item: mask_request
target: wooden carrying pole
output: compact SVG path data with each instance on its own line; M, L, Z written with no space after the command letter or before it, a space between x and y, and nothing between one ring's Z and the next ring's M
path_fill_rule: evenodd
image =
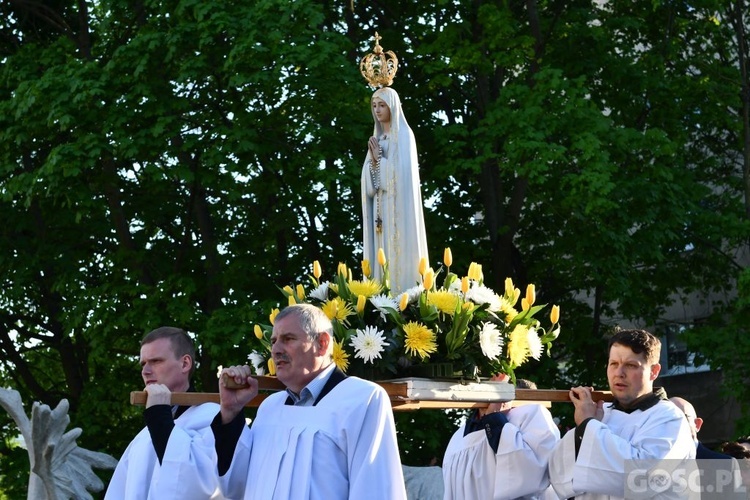
M433 381L426 379L400 379L392 381L376 382L383 387L389 395L394 410L438 409L457 408L478 408L485 407L492 401L513 401L520 404L538 403L548 406L552 403L561 402L570 402L569 390L537 389L513 389L510 384L486 383L462 383ZM219 393L204 393L188 392L171 394L171 404L189 406L207 402L219 403ZM259 390L272 392L285 389L276 377L258 376ZM132 405L146 405L147 395L146 391L133 391L129 398ZM594 401L613 401L612 393L606 391L593 391L592 396ZM262 392L245 407L257 407L269 394ZM481 395L472 401L474 394Z

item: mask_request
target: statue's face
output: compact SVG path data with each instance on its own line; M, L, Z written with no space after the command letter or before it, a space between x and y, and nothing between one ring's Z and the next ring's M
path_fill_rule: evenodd
M381 99L377 97L372 99L372 104L373 112L378 122L383 123L390 123L391 117L390 109L386 103Z

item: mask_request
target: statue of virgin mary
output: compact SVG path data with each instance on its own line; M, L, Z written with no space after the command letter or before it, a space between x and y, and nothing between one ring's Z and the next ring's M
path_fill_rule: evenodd
M428 254L416 147L414 135L405 118L398 93L389 86L375 90L371 100L374 123L374 132L368 143L368 150L361 175L361 195L362 199L364 258L370 261L374 279L383 280L382 269L377 264L378 249L383 248L387 260L390 289L393 297L420 282L419 263L421 258L428 259Z

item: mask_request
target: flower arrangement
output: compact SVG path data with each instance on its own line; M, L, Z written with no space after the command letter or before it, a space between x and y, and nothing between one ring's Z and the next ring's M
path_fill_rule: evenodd
M510 278L506 278L504 294L500 295L484 285L481 265L472 262L465 276L460 277L451 271L452 258L451 249L446 247L442 267L436 272L422 260L419 266L421 283L395 296L391 295L388 282L388 267L382 248L378 254L378 264L382 269L382 280L373 279L369 261L361 261L362 280L354 280L350 269L341 262L332 281L321 281L322 270L317 260L312 264L311 287L309 292L300 284L285 286L281 289L289 304L306 302L319 306L332 321L335 339L333 357L338 367L344 371L372 379L392 378L396 376L436 376L422 370L427 367L442 367L437 376L488 377L497 373L505 373L515 382L514 370L531 358L539 360L546 346L548 354L552 343L560 333L559 306L551 306L549 329L544 329L535 317L546 305L536 305L535 285L529 284L523 297ZM275 373L270 353L270 337L277 308L269 316L270 324L255 324L254 331L263 348L252 352L249 358L258 374ZM520 299L520 310L515 308Z

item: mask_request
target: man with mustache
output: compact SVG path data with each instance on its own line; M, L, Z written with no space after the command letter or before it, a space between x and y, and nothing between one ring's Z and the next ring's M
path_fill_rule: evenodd
M333 339L332 323L319 308L308 304L296 304L283 309L275 318L271 342L278 378L288 389L270 396L260 405L251 429L245 425L243 407L258 394L257 383L247 365L227 367L222 372L239 384L248 384L245 388L231 389L220 383L221 408L212 425L223 492L229 498L306 499L379 498L399 500L406 496L390 400L386 392L377 384L354 377L348 377L332 363Z
M677 407L669 401L662 388L654 389L653 383L660 371L659 363L661 344L658 338L644 330L620 330L609 339L609 356L607 371L609 385L615 399L614 403L605 407L603 401L593 402L591 387L573 387L569 394L575 408L574 418L577 426L568 432L558 443L552 453L549 463L550 480L559 498L596 499L647 498L633 494L658 494L660 498L688 498L690 491L655 491L672 484L673 472L695 457L696 451L687 421ZM631 472L634 467L644 471L636 476ZM657 471L667 476L656 477ZM644 490L635 493L636 487Z

